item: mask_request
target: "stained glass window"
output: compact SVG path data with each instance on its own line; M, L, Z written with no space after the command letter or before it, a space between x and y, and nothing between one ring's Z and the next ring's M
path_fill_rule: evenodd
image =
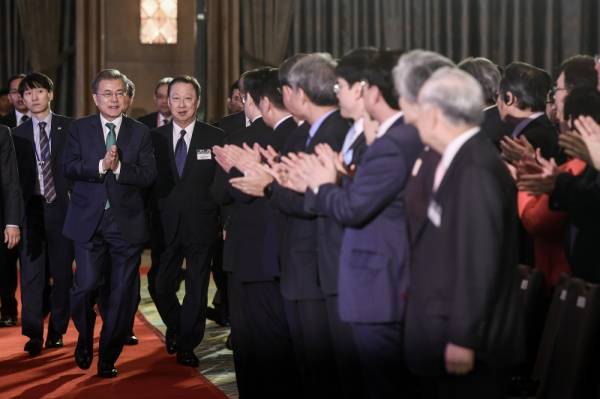
M177 43L177 0L140 0L140 40L142 44L173 44Z

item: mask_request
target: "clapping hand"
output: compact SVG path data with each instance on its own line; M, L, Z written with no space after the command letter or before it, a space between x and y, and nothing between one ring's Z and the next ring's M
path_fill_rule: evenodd
M529 160L522 161L519 166L517 185L518 189L521 191L529 192L534 195L538 195L551 193L554 189L557 176L561 173L553 159L547 160L543 158L539 149L537 149L536 154L535 161Z
M530 159L535 157L535 151L533 147L529 142L525 136L521 136L515 139L509 136L505 136L501 139L500 144L502 155L506 161L510 163L515 164L525 159L529 158Z
M588 116L581 116L574 121L576 129L581 133L581 137L587 148L590 160L594 167L598 170L600 170L600 125L592 118Z
M581 134L571 130L569 130L559 135L559 146L564 148L566 154L571 157L579 159L589 164L592 162L590 156L590 154Z
M110 149L108 149L102 162L102 166L104 171L108 171L110 170L114 171L118 168L119 162L119 157L117 147L116 145L112 145Z

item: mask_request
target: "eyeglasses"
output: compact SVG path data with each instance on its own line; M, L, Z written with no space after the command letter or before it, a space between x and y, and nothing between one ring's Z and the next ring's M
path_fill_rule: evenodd
M106 91L99 94L105 99L108 100L114 98L115 96L118 98L122 98L127 94L123 91L118 91L114 92L108 91Z
M551 87L549 94L552 97L554 97L558 91L567 90L569 89L562 87L558 87L555 85Z

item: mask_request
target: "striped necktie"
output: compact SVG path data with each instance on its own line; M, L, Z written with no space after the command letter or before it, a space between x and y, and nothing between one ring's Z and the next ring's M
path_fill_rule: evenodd
M45 132L46 122L38 122L39 130L39 136L40 152L42 172L44 193L44 196L47 203L53 202L56 198L56 192L52 170L52 163L50 149L50 143L46 131Z

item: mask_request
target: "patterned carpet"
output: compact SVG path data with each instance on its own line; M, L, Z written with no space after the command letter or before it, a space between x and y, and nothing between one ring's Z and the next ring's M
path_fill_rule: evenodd
M205 336L201 344L196 348L195 352L200 360L200 365L198 371L227 395L230 399L237 399L238 397L233 361L233 353L225 347L225 341L229 333L229 328L222 327L211 321L207 321ZM166 328L159 315L153 302L149 295L145 273L142 274L141 295L141 299L139 310L146 320L164 336ZM209 289L209 305L217 288L211 278ZM150 265L150 260L149 252L145 251L142 257L142 265ZM182 299L185 293L184 284L182 284L177 296Z

